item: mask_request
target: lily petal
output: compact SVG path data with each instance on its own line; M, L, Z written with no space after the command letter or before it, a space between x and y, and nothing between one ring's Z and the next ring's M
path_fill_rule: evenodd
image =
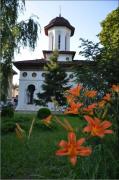
M101 123L101 127L103 127L105 129L109 128L112 124L112 123L108 121L104 121Z
M83 156L88 156L92 153L92 149L88 147L82 147L84 146L80 147L80 149L78 151L78 155Z
M74 157L70 157L70 161L72 165L75 165L77 161L77 156L72 156Z
M77 146L78 146L82 145L85 141L85 138L82 138L77 141Z
M112 134L114 132L111 130L105 130L105 132L104 130L105 134Z
M72 144L76 143L76 137L75 133L71 132L68 134L68 141L71 145Z
M60 156L64 156L69 155L69 154L67 150L68 149L61 149L56 151L56 155Z
M63 140L62 139L58 145L61 147L65 147L63 148L67 147L68 143L65 141Z
M93 125L94 123L93 117L92 119L90 116L85 115L84 117L89 124Z
M92 128L90 127L92 126L86 126L83 130L83 132L90 132Z

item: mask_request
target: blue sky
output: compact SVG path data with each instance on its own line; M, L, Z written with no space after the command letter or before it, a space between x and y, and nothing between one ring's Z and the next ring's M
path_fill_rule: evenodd
M39 21L41 28L41 33L39 33L39 37L35 51L33 52L30 51L29 48L21 49L21 54L15 54L15 61L22 60L36 59L41 58L43 57L42 52L42 50L47 50L48 48L48 38L44 33L44 26L46 26L49 22L49 21L57 16L59 16L59 5L61 8L61 15L69 21L75 28L75 32L73 37L71 37L70 46L70 50L75 51L76 51L76 55L74 59L82 59L82 57L78 54L79 50L78 45L79 47L79 38L82 38L91 40L95 42L98 42L98 38L96 36L101 30L100 22L106 18L107 14L118 7L118 0L97 0L87 1L83 0L77 1L39 1L31 0L33 1L28 0L30 1L26 1L26 4L24 14L20 14L19 17L19 21L28 19L29 17L33 15L37 15L39 18L38 22ZM14 76L14 83L18 83L18 76Z

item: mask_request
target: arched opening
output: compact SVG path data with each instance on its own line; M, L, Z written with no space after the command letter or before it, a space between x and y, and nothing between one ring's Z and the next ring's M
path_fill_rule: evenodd
M33 100L35 88L35 86L31 84L31 85L28 86L27 91L27 104L33 104Z
M53 49L53 48L54 36L52 34L52 51Z
M65 36L65 50L67 50L67 36Z

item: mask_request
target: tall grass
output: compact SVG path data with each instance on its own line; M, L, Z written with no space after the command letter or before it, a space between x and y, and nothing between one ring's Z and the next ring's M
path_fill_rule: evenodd
M2 179L119 179L119 162L118 149L119 147L115 139L115 134L107 136L103 140L95 139L90 139L95 142L93 152L90 157L83 158L79 157L78 162L74 168L70 165L68 157L59 157L55 156L55 152L58 148L57 145L60 140L63 139L67 140L67 132L60 127L54 124L53 128L49 128L44 126L40 124L37 118L29 141L19 141L16 136L15 131L4 133L2 135L1 142L2 140L1 157L1 165ZM17 122L26 129L27 133L34 115L16 114L14 119L2 119L2 125L7 121L15 123ZM80 130L84 125L78 116L68 116L69 121L75 129L77 133L77 136L80 136ZM61 119L64 119L64 116L60 116Z

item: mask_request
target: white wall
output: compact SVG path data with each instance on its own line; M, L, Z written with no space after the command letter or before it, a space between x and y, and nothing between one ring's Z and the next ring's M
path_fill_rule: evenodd
M61 51L70 51L70 40L71 30L65 27L59 26L60 27L55 26L54 27L49 29L48 31L49 43L49 50L54 50L56 49L60 50ZM61 44L60 49L58 49L58 37L60 34L61 36ZM65 47L65 36L67 37L66 46L66 50ZM52 48L52 40L51 36L53 36L53 49Z
M20 72L19 87L18 104L16 110L25 111L36 111L43 106L37 106L34 104L27 104L27 96L26 92L29 85L31 84L35 86L34 97L36 100L37 98L37 93L42 92L42 86L44 78L43 76L42 78L42 73L44 73L44 71L22 71ZM48 108L52 111L54 110L54 106L53 103L48 103ZM76 84L74 82L74 80L76 78L72 78L70 82L67 84L72 85ZM32 73L34 72L38 74L37 75L36 77L32 77ZM23 77L23 72L27 72L27 76L25 77ZM68 76L73 73L71 72L67 72Z
M43 90L42 89L41 87L43 83L44 77L42 77L42 73L44 73L44 71L22 71L20 72L19 87L18 103L18 105L16 109L17 110L32 111L37 111L39 108L39 106L35 106L34 104L27 104L27 96L26 92L29 85L31 84L35 86L34 97L36 100L37 98L37 93L38 93ZM34 72L38 75L36 77L32 77L32 73ZM25 77L23 77L23 72L27 72L27 76Z

